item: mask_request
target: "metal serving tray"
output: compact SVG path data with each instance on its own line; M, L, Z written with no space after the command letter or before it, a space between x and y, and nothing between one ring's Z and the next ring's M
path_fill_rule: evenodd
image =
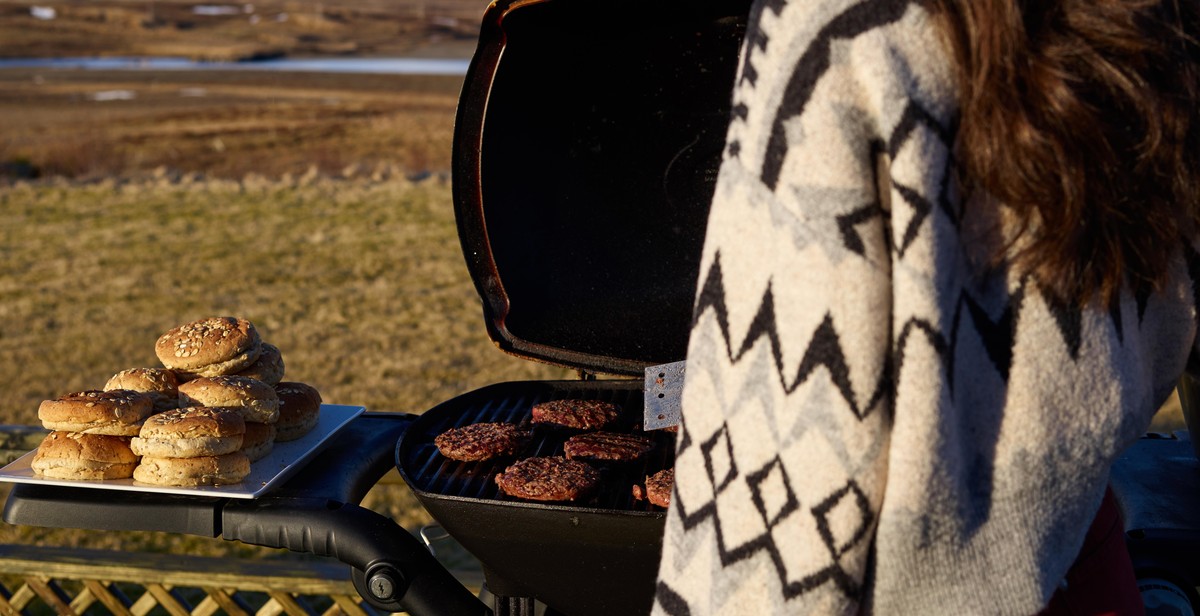
M365 408L361 406L322 404L317 426L302 438L292 441L276 443L270 454L252 464L250 473L241 483L215 486L160 486L138 482L132 479L92 480L69 480L41 477L32 470L31 463L36 451L31 451L0 470L0 481L19 483L181 495L255 499L287 479L327 444L329 439L356 417L365 412Z

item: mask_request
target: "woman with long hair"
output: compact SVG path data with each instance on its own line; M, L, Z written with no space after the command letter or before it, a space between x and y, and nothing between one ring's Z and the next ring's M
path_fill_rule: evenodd
M1200 134L1193 122L1200 104L1196 6L1171 0L761 0L754 5L733 97L734 110L707 231L690 342L676 470L654 611L671 615L818 613L947 614L1137 613L1142 609L1107 480L1114 459L1143 432L1182 374L1196 341Z

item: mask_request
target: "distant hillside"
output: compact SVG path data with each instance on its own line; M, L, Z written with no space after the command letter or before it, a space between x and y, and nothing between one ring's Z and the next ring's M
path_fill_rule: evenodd
M481 16L488 3L484 0L266 0L201 2L177 0L46 0L0 0L0 57L149 56L184 57L205 60L235 60L281 56L319 56L340 55L371 56L467 57L472 51Z

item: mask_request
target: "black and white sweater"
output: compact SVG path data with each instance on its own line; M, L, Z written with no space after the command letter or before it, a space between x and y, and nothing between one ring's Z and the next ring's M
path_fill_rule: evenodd
M658 614L1032 614L1043 608L1072 562L1101 500L1113 459L1144 430L1182 371L1195 337L1195 300L1188 264L1193 248L1181 247L1169 287L1154 296L1125 293L1108 309L1079 309L1051 299L1030 281L1009 271L978 266L997 244L1004 210L980 198L962 199L954 184L951 148L957 111L949 60L921 3L909 0L761 0L755 6L734 94L734 113L708 227L690 344L676 472L654 612Z

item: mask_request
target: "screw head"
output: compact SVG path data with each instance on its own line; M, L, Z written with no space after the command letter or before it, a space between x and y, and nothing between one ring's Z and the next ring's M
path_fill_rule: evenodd
M394 594L395 588L395 583L390 577L381 573L372 576L368 582L368 587L373 596L377 599L382 600L390 600Z

